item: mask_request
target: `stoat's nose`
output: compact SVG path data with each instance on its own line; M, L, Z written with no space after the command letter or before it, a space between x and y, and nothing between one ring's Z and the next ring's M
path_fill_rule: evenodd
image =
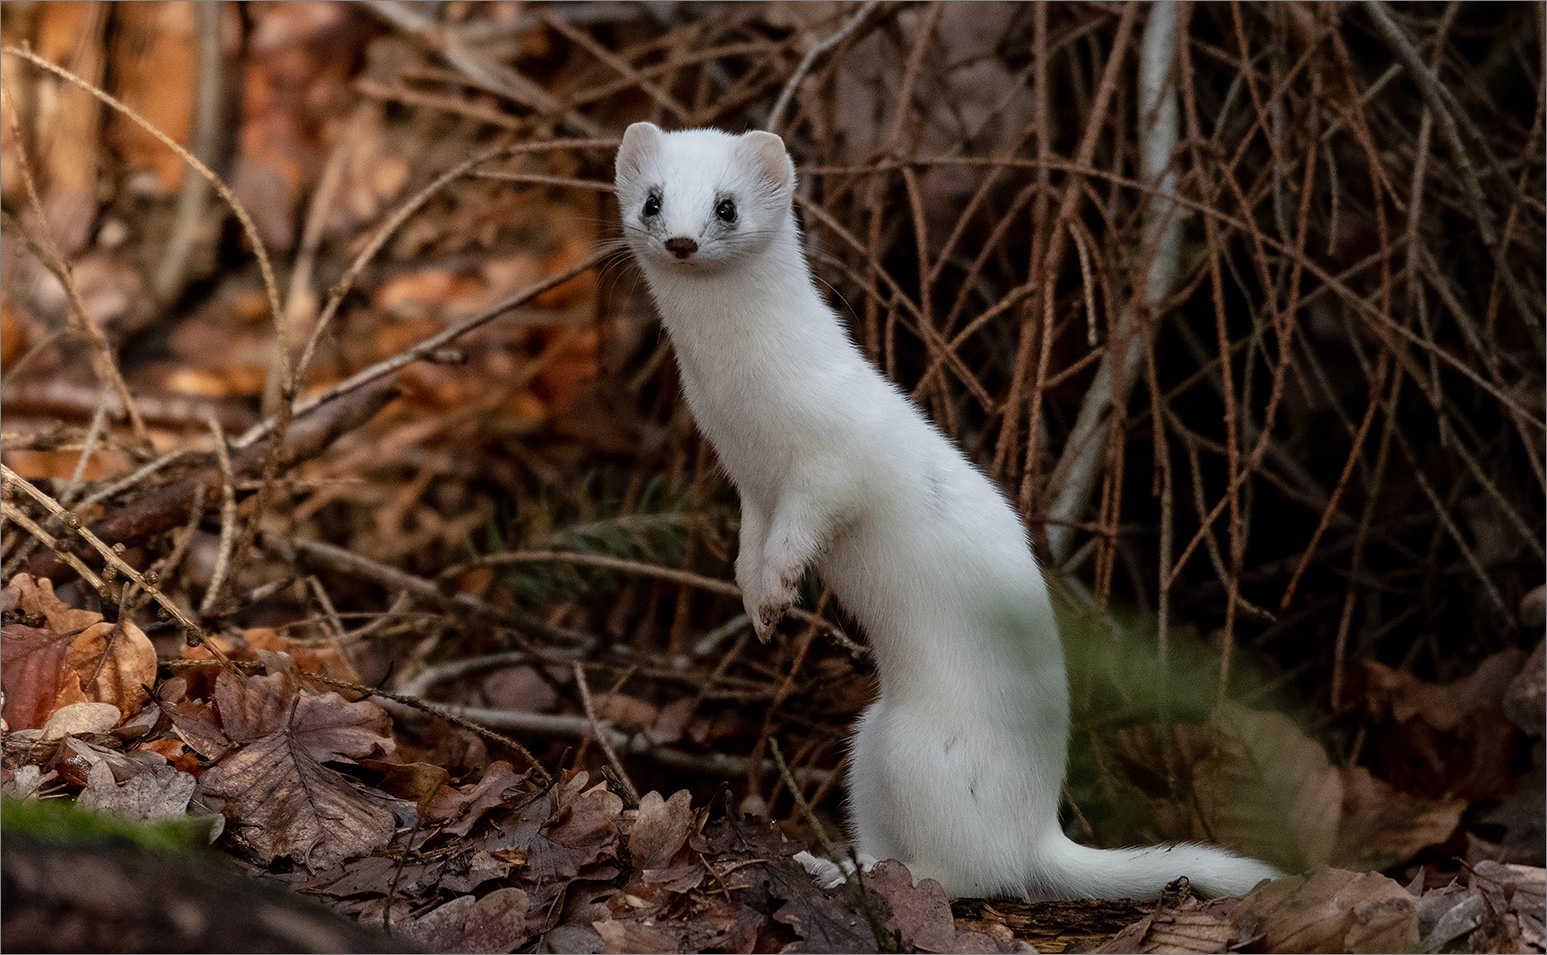
M664 244L665 248L680 260L685 260L698 251L697 242L691 238L679 236L667 239Z

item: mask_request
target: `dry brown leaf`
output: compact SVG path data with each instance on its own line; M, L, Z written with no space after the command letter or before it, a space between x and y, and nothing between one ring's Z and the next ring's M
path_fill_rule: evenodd
M149 698L149 687L155 683L157 660L154 644L132 620L124 619L115 624L101 622L89 627L69 645L67 662L79 675L83 692L90 699L115 705L126 716L138 711Z
M154 683L157 663L153 644L130 619L116 625L105 622L98 613L68 607L54 595L51 581L18 573L7 588L7 602L25 613L42 615L47 623L47 631L18 626L5 628L3 656L6 722L13 728L37 727L58 707L87 699L112 704L126 716L138 710L149 697L145 688ZM76 679L58 668L61 662L74 672Z
M0 683L4 689L3 717L9 730L17 730L41 727L59 709L72 703L85 702L77 674L67 665L66 658L72 635L16 624L0 628Z
M931 879L921 880L916 887L907 869L902 863L890 860L879 864L866 874L865 883L868 889L885 902L891 918L887 927L894 927L905 950L919 950L929 952L949 952L955 949L955 926L948 899L939 883Z
M1517 731L1505 714L1502 701L1512 680L1520 673L1527 654L1516 647L1489 656L1467 677L1445 684L1430 683L1408 673L1368 660L1364 665L1366 705L1370 713L1367 748L1371 770L1400 791L1454 794L1472 801L1501 796L1510 789L1509 764Z
M1374 711L1387 711L1398 723L1417 719L1442 732L1456 730L1467 716L1500 700L1507 685L1521 669L1525 654L1516 647L1489 656L1467 677L1445 684L1430 683L1404 671L1373 661L1365 661L1368 705Z
M618 728L628 730L652 724L658 716L658 708L643 700L621 693L607 693L598 695L595 699L595 707L598 719L611 721Z
M1485 861L1475 865L1471 880L1473 890L1481 893L1493 918L1488 945L1474 945L1474 950L1542 952L1547 941L1543 926L1547 918L1547 871L1540 866L1508 865Z
M41 740L59 739L66 736L105 733L117 725L122 715L118 708L109 703L91 702L82 702L60 707L42 727Z
M377 749L391 751L390 720L380 708L366 701L350 703L336 694L302 694L288 674L249 678L223 671L216 686L216 704L226 733L242 747L217 761L199 780L201 790L228 800L228 814L264 863L286 854L311 869L322 869L349 857L364 855L392 840L395 817L383 806L386 796L369 797L348 779L321 761L365 755Z
M1357 873L1323 867L1307 877L1297 876L1266 883L1244 896L1233 914L1240 939L1256 939L1255 946L1267 951L1317 953L1418 952L1419 923L1415 899L1401 885L1377 873Z
M686 790L678 790L669 800L663 799L659 792L653 790L642 797L627 843L633 863L638 869L659 869L667 867L676 853L687 842L694 815L691 806L691 794Z
M1436 798L1398 792L1363 767L1353 766L1342 770L1344 801L1342 817L1337 826L1337 845L1332 857L1337 865L1357 870L1379 870L1407 860L1426 846L1444 843L1455 830L1468 804L1464 799L1443 796Z
M159 689L159 706L171 721L176 734L188 748L206 759L215 759L232 747L232 741L220 728L218 717L213 707L205 701L185 698L188 683L183 677L175 677L164 682Z
M226 735L240 744L281 731L288 731L313 758L320 760L368 755L375 747L388 754L396 750L391 734L391 719L385 711L368 700L349 702L336 693L313 694L302 691L291 675L282 673L250 678L224 670L217 681L215 701Z
M515 850L526 855L521 876L537 884L575 878L583 867L613 851L618 841L617 818L622 808L622 800L601 783L586 790L588 774L576 771L567 776L560 785L551 787L519 806L517 819L504 834L487 842L490 850Z
M66 605L54 594L52 581L47 578L35 578L27 574L17 574L6 587L6 599L7 609L14 608L30 614L42 614L46 623L46 628L60 634L75 635L101 620L101 615L91 611L73 608Z
M1253 711L1229 702L1222 707L1216 725L1178 727L1178 740L1187 763L1193 767L1193 793L1214 840L1253 855L1264 856L1298 871L1330 860L1343 800L1342 780L1321 747L1283 714Z
M420 917L395 924L393 929L414 944L432 952L463 952L498 953L511 951L525 942L529 934L526 925L529 898L521 889L505 886L479 899L469 895L460 896Z
M108 762L104 759L88 769L87 784L77 799L77 805L84 809L107 812L133 819L151 821L184 817L198 782L192 776L164 763L134 774L126 781L119 785Z
M1233 899L1222 905L1217 901L1203 903L1188 894L1178 900L1169 898L1153 913L1129 925L1095 950L1099 953L1146 953L1165 952L1201 955L1227 952L1237 941L1235 927L1230 917Z
M477 784L460 787L445 787L430 799L425 811L425 822L444 821L443 830L456 835L467 835L478 821L487 811L508 801L512 790L526 778L526 774L517 774L509 762L497 761L488 766Z
M376 783L376 787L398 798L409 800L418 804L421 816L425 814L432 798L441 791L449 787L450 775L443 767L424 762L404 763L358 757L355 762L364 768L381 774L382 778Z
M350 682L360 682L360 676L338 644L319 644L285 636L273 628L260 627L245 629L242 636L253 649L289 654L299 669Z
M684 951L678 944L678 933L663 925L650 925L635 921L599 920L592 923L592 929L602 937L606 953L630 953L637 952L678 953Z
M690 846L706 860L713 876L708 885L726 885L740 890L737 897L740 904L758 913L770 913L773 920L790 927L803 939L783 949L788 952L875 952L878 946L870 928L849 903L819 888L793 856L802 847L790 843L770 824L761 820L721 818L710 821L690 838Z

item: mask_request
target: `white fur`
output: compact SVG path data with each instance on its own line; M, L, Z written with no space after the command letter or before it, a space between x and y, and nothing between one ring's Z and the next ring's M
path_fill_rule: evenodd
M616 180L625 233L674 343L688 405L741 495L742 517L736 576L755 630L763 639L792 604L803 570L812 565L861 623L875 652L880 696L862 715L853 741L848 784L857 848L867 857L903 859L916 878L935 877L952 896L1006 895L1030 898L1143 898L1182 875L1207 894L1238 894L1279 873L1262 863L1196 845L1101 851L1070 842L1057 822L1069 727L1066 666L1046 588L1016 512L997 488L865 359L815 285L800 247L791 201L796 174L780 140L771 134L695 130L667 134L648 122L630 126L618 153ZM667 250L668 239L692 239L698 249L683 258ZM715 211L728 198L736 205L736 222L727 224ZM651 195L661 202L658 213L644 214Z

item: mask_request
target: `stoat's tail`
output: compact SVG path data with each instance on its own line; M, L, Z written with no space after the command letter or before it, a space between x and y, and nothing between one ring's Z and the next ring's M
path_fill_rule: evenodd
M1284 875L1269 864L1235 855L1219 848L1189 843L1154 847L1099 850L1063 838L1044 853L1028 887L1031 898L1143 899L1156 895L1166 884L1186 875L1195 891L1204 896L1241 896L1263 881L1280 878Z

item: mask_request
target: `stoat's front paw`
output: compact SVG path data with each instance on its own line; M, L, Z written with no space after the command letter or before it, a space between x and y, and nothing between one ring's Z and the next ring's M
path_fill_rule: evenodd
M773 634L779 621L786 615L793 603L792 598L775 602L755 603L749 599L744 606L751 621L756 635L761 642L767 642Z
M778 624L793 606L800 577L799 572L789 576L760 575L756 584L745 589L743 593L745 610L760 641L767 642Z

